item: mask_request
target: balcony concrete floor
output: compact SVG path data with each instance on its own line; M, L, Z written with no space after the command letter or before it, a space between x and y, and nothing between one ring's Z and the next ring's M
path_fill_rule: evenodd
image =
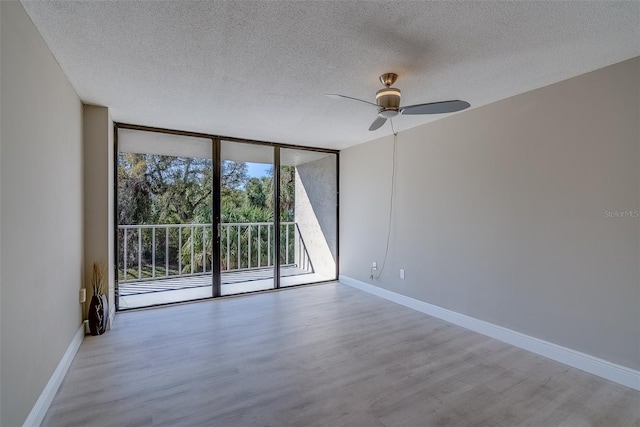
M208 298L212 297L212 278L210 274L172 278L159 278L155 280L149 280L121 283L119 287L119 310L124 310L136 308ZM262 290L274 289L273 268L262 268L249 270L225 272L221 273L222 285L221 289L222 295L231 295ZM281 271L281 287L286 287L336 279L291 266L282 266Z

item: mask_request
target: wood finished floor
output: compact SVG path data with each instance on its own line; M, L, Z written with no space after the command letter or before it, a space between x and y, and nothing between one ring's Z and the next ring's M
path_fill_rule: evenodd
M640 426L640 392L633 390L337 283L119 314L114 329L101 337L86 337L42 425L52 426L343 426Z

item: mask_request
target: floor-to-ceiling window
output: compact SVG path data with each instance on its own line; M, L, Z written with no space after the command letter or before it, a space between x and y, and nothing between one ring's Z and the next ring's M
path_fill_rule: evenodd
M211 244L213 236L212 217L213 173L215 166L212 160L212 139L126 129L118 129L117 186L118 309L126 309L212 297L212 283L213 263Z
M117 258L118 262L117 303L120 310L258 291L337 279L338 222L337 217L337 153L330 150L305 148L127 125L116 125L117 139Z
M221 169L220 190L220 236L221 296L270 289L275 288L275 222L273 198L274 154L274 147L270 146L227 141L222 141L220 152Z

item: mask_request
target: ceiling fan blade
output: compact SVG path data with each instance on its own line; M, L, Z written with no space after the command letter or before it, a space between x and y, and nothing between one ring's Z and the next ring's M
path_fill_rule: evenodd
M438 114L455 112L463 110L471 106L467 101L453 100L451 101L446 101L413 105L411 106L401 107L401 113L405 115Z
M347 96L338 94L326 94L325 96L336 99L345 98L345 99L349 99L365 103L377 107L377 105L371 102L352 97Z
M378 116L373 122L369 128L369 131L374 131L378 129L383 125L384 125L387 119L383 117Z

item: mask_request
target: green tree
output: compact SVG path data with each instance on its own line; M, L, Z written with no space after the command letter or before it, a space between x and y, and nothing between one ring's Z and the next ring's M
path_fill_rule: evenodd
M198 217L211 221L212 189L212 163L210 159L180 157L132 153L120 153L118 157L118 220L120 224L156 224L191 223ZM244 189L248 180L247 167L244 162L224 161L221 168L221 191L223 201L232 201L238 208L245 203Z
M147 176L147 160L146 155L134 153L121 153L118 157L118 220L119 224L144 224L150 217L152 206L152 195L151 186Z
M258 178L254 177L249 179L246 186L246 195L250 206L267 209L267 195L265 191L265 178Z
M177 157L148 154L120 153L118 157L118 220L120 224L212 224L212 196L213 166L210 159ZM221 235L223 269L240 267L256 266L259 258L261 266L273 264L268 258L273 256L273 244L266 244L273 235L273 226L263 223L273 223L273 180L270 176L249 178L246 162L224 161L221 165L221 205L222 223L248 224L235 227L233 231ZM178 229L169 230L168 236L156 233L155 239L156 245L155 252L157 259L164 259L168 247L171 268L177 269L179 256L185 273L202 271L204 262L209 272L212 264L212 235L210 227L184 227L182 231L182 246L178 245ZM280 176L281 193L280 202L280 217L282 221L292 221L294 216L295 194L294 188L295 168L283 165ZM144 229L141 235L143 268L147 268L151 261L152 229ZM129 251L129 266L135 265L137 257L137 230L127 233ZM247 251L251 246L251 259L249 264ZM243 253L238 254L238 242ZM247 223L261 223L260 226Z
M166 224L191 222L195 216L208 209L211 204L212 190L212 165L209 159L179 157L152 155L149 159L149 164L147 172L150 182L154 201L151 219L156 223Z
M256 267L260 258L262 266L269 265L268 261L269 253L273 254L273 249L269 250L267 246L269 237L273 238L273 227L265 224L260 226L254 225L223 225L221 232L221 259L222 269L233 269L238 267L245 268L249 267L248 256L248 246L251 245L251 266ZM207 228L204 232L201 228L195 228L192 235L190 230L180 252L182 260L183 273L191 273L191 248L193 248L193 272L199 272L203 270L203 260L206 260L208 270L210 270L213 261L212 252L212 237ZM221 205L222 214L226 219L224 223L242 224L273 223L273 215L269 210L253 206L245 205L237 207L232 203L226 202ZM238 240L240 240L241 254L238 253ZM199 218L199 223L205 223L204 218ZM227 257L227 247L230 249Z
M280 217L281 221L293 221L295 214L295 166L281 166L280 173ZM264 177L263 187L265 192L266 206L269 210L273 210L273 200L274 198L273 177Z

